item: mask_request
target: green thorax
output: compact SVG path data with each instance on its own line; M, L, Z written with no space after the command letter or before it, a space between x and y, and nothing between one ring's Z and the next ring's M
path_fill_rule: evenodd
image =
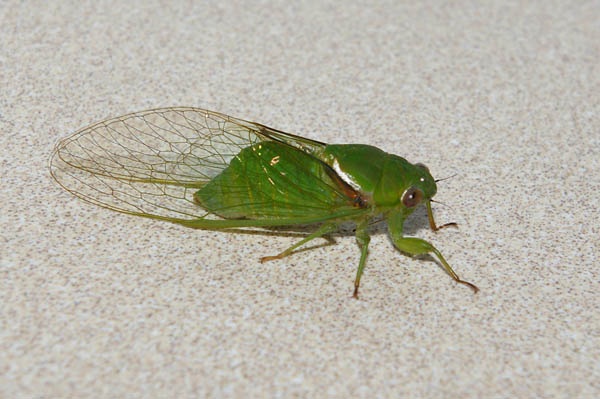
M367 203L383 212L403 206L402 197L409 188L415 188L423 192L423 200L430 200L436 194L436 184L428 170L423 164L412 164L403 158L386 152L373 146L356 144L346 145L327 145L319 156L322 160L332 167L344 181L362 194Z

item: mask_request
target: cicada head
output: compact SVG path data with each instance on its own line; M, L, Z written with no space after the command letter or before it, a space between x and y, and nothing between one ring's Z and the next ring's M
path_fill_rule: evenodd
M406 215L412 213L417 206L428 201L436 194L437 188L436 183L426 166L420 163L412 164L403 158L390 154L383 171L380 181L375 190L374 195L375 202L379 207L391 209L402 209Z

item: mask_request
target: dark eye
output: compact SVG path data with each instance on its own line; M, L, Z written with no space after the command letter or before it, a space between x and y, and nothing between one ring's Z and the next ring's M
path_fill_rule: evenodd
M421 163L416 163L415 166L419 167L427 171L428 173L429 171L429 170L427 166Z
M419 188L411 187L404 192L401 199L404 206L411 208L419 204L423 197L423 193Z

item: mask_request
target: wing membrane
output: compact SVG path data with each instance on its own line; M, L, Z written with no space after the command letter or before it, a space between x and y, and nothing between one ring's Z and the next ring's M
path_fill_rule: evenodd
M179 222L208 218L209 214L194 202L193 194L225 169L231 161L242 149L263 141L279 141L308 153L313 152L326 144L279 131L265 126L204 109L180 107L157 109L135 113L103 121L85 128L58 143L52 157L50 167L53 178L69 192L89 202L119 212Z

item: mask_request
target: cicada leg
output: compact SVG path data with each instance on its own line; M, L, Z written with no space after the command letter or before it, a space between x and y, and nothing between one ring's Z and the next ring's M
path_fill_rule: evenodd
M361 249L361 256L355 280L355 286L353 296L356 299L358 299L358 292L360 284L360 280L364 270L368 253L368 246L370 242L370 237L367 231L368 224L366 220L358 224L357 223L356 234L356 239L358 244Z
M430 243L422 239L414 237L394 237L394 243L397 248L402 251L412 255L420 255L430 253L434 254L442 264L442 265L449 275L457 282L470 287L476 294L479 290L478 287L471 283L460 278L448 263L439 250Z
M326 223L321 225L318 230L309 235L297 243L288 248L280 253L276 255L270 256L265 256L260 259L261 263L272 260L281 259L291 254L298 248L308 242L314 239L333 232L337 231L338 227L337 223Z
M440 226L437 226L435 222L431 206L431 201L427 201L426 204L427 211L430 227L433 231L437 231L443 228L448 227L458 227L457 223L453 222L447 223Z

